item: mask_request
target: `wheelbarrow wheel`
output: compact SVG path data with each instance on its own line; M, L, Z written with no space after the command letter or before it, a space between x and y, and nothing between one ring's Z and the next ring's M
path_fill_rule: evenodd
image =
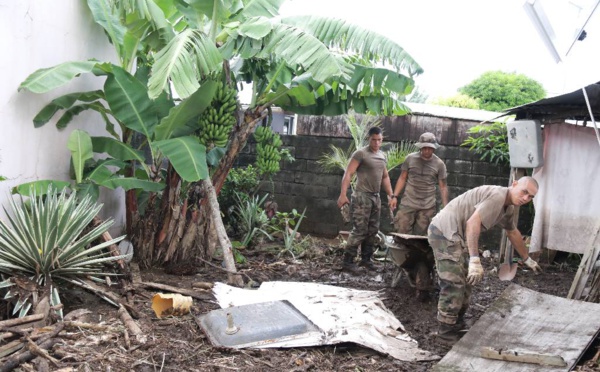
M432 276L429 268L427 264L423 261L419 261L416 265L415 272L416 272L415 279L416 288L420 291L428 291L432 289L433 285Z

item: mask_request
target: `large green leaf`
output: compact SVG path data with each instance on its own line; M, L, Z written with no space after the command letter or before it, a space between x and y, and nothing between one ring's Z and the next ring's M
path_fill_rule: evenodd
M179 97L186 98L195 92L200 86L199 81L207 75L221 70L223 59L219 51L212 40L199 30L187 29L178 35L166 46L156 54L151 76L148 84L150 97L157 98L171 80L173 86Z
M379 62L393 66L398 71L406 71L411 76L419 74L423 72L421 66L399 45L390 39L374 32L349 23L346 21L339 19L326 18L317 16L298 16L294 17L286 17L282 19L282 23L292 25L301 29L308 33L312 34L330 48L343 51L350 54L357 54L362 57L375 62Z
M51 187L56 190L60 190L71 187L71 183L66 181L56 180L39 180L21 184L14 187L11 191L13 194L17 194L25 196L29 196L32 195L32 191L37 195L45 195L49 188Z
M352 71L352 66L327 48L323 43L313 36L296 27L283 24L275 24L268 36L261 40L255 40L239 35L234 42L238 51L242 58L249 58L256 57L264 59L275 59L283 61L294 69L301 68L310 73L315 80L322 82L333 77L348 79Z
M160 191L165 188L165 184L151 181L142 180L135 178L115 177L104 181L101 185L111 189L116 189L114 188L120 187L127 191L133 189L140 189L145 191L156 192Z
M209 19L214 23L220 24L219 23L226 20L231 14L235 13L243 7L243 0L237 0L186 0L186 2L190 4L195 11L203 15Z
M47 123L59 109L69 109L76 101L89 102L104 98L104 92L98 89L97 91L81 92L67 94L53 100L47 105L34 117L33 121L36 128L40 127Z
M138 80L130 74L121 68L114 66L112 74L108 76L105 85L105 91L106 99L113 114L122 124L131 129L139 132L143 134L151 141L153 132L158 120L156 113L153 106L153 102L148 96L146 87Z
M71 153L77 183L82 183L83 172L85 161L93 157L92 142L88 133L78 129L71 132L68 141L67 146Z
M168 116L163 119L156 128L155 133L155 140L164 140L170 138L175 131L185 125L190 120L200 114L210 105L217 87L217 83L213 81L206 81L196 92L176 106L171 109Z
M241 24L238 30L239 35L247 37L254 39L261 39L270 33L273 27L272 23L267 18L263 17L254 17L245 22Z
M126 27L121 24L118 13L117 14L118 9L113 5L111 0L87 0L88 6L92 13L94 19L96 23L103 27L116 50L118 55L122 58L121 51L123 47L124 37L127 30Z
M67 62L48 68L39 69L27 77L20 85L18 90L26 89L34 93L45 93L57 88L67 83L76 77L83 73L91 73L97 63L96 61L78 61L76 62Z
M246 19L254 17L261 17L272 18L279 15L279 9L281 5L285 0L250 0L246 5L242 11L241 16Z
M194 182L208 177L208 169L206 159L206 149L204 145L200 144L197 138L189 136L190 137L181 137L155 142L153 143L170 161L177 172L185 181Z
M91 137L94 152L99 153L106 153L115 158L122 161L136 160L142 164L145 164L145 157L143 152L134 149L127 144L109 137Z

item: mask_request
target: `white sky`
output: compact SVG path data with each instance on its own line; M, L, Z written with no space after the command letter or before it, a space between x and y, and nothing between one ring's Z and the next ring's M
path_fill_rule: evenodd
M587 39L577 42L565 61L556 64L523 8L524 0L371 0L358 2L353 0L287 0L280 9L281 16L314 14L322 16L341 18L381 34L395 41L413 56L425 71L417 80L417 85L431 98L454 95L459 87L466 85L486 71L495 70L521 73L540 82L547 91L549 96L570 92L586 85L600 81L599 59L600 55L600 8L592 17L586 27ZM568 3L568 0L538 0L551 4ZM548 15L553 21L552 10L548 8ZM576 0L586 2L595 0Z

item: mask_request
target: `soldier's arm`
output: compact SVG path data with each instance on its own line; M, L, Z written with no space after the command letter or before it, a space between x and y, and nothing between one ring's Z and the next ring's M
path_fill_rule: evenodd
M481 231L481 218L477 210L476 210L466 222L466 239L469 253L470 257L479 257L478 242Z
M449 198L448 200L449 191L447 185L447 180L445 179L440 179L439 182L439 186L443 207L444 207L448 204Z
M405 187L408 176L408 172L403 170L395 186L393 194L397 197L398 197L404 188Z
M351 159L346 169L343 177L341 186L340 195L337 202L339 209L344 205L349 203L349 201L346 194L351 182L352 177L355 173L360 163L355 159Z
M529 256L528 249L519 230L515 228L516 229L510 230L506 230L507 236L512 245L523 259L523 260L527 260Z

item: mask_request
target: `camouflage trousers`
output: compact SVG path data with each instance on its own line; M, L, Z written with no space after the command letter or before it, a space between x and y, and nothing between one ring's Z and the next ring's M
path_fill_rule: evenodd
M458 237L455 241L450 241L445 238L440 230L435 225L430 225L428 231L428 241L434 253L440 288L437 319L442 323L451 324L456 324L458 320L465 314L468 308L472 290L472 286L466 282L469 258L468 250L463 248Z
M394 219L394 226L397 233L417 235L425 236L427 233L427 229L433 216L434 216L436 210L435 206L428 209L418 209L402 205L400 205L397 213Z
M358 247L362 244L361 256L366 259L372 256L377 234L379 230L381 204L381 200L379 194L359 192L354 192L351 197L351 211L353 227L348 239L345 253L354 257L357 255Z

